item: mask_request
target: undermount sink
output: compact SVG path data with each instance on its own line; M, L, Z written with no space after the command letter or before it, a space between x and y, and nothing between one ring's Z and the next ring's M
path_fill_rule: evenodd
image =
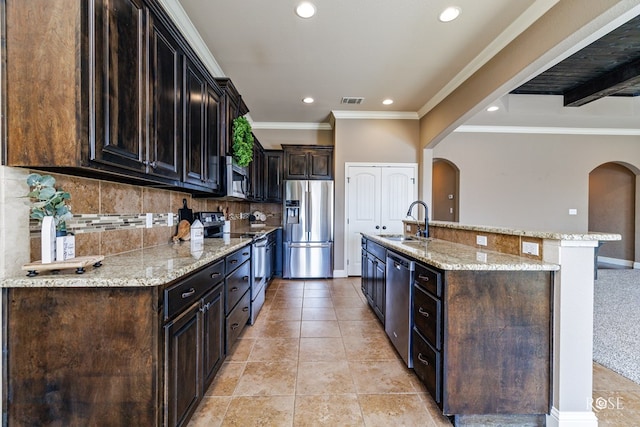
M385 239L393 241L405 242L408 241L417 241L417 238L411 236L391 235L380 235L379 237L385 238Z
M431 240L431 238L424 238L412 236L392 235L379 235L388 240L399 242L406 244L422 244L427 242Z

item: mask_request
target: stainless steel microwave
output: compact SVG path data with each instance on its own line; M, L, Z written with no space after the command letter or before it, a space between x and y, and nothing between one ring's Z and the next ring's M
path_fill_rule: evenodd
M241 167L235 164L232 156L226 156L225 167L225 174L226 196L227 198L240 199L246 199L249 189L249 182L248 167Z

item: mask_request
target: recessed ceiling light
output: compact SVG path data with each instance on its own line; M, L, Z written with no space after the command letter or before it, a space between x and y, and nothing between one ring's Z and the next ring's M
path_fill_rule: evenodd
M386 99L382 101L383 105L389 105L393 104L394 101L391 99Z
M311 97L307 97L303 98L302 102L308 104L310 104L314 102L314 99Z
M299 3L295 10L296 14L300 17L303 18L310 18L315 15L316 9L314 4L310 2L306 1Z
M495 105L491 105L493 106L490 106L485 110L489 112L494 112L499 110L499 107Z
M439 20L442 22L449 22L454 20L459 16L461 12L461 11L460 7L453 6L446 8L439 16Z

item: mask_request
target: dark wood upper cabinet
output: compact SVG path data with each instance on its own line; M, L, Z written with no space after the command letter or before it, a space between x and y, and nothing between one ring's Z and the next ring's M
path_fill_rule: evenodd
M182 54L178 42L171 36L171 32L157 19L151 18L149 27L150 31L149 74L150 78L149 95L151 106L149 151L147 156L148 160L149 173L167 177L177 180L181 178L180 174L182 169L182 92L181 88L182 76Z
M333 179L333 147L325 146L291 145L283 145L284 161L284 180L328 180Z
M269 202L282 203L282 192L283 156L283 150L265 150L264 153L265 159L264 163L265 167L264 176L264 191L265 201Z
M7 165L28 167L144 185L159 185L214 196L221 192L220 155L224 154L220 137L231 129L220 130L226 123L220 117L222 91L156 0L6 0L7 115ZM228 105L228 112L244 114L247 107L240 100Z
M264 150L261 143L254 137L253 159L249 166L249 180L250 184L249 199L253 201L264 201Z
M184 112L184 129L185 141L184 158L185 162L184 175L184 181L190 183L198 185L202 185L206 178L206 172L204 166L204 161L205 155L204 151L205 145L205 128L206 84L204 76L200 73L192 62L185 58L184 77L185 75L184 92L185 97Z
M147 132L146 122L147 110L144 96L147 85L147 29L148 11L140 0L115 0L111 1L96 1L94 21L95 61L94 88L95 128L94 145L90 159L139 171L145 171Z
M248 113L249 111L241 96L229 78L216 78L215 81L222 90L223 94L221 102L221 110L220 137L221 155L232 155L232 144L233 120Z

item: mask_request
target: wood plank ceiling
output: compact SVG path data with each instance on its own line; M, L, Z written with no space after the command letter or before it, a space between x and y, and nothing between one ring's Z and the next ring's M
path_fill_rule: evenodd
M606 96L623 96L632 97L640 95L640 16L638 16L527 82L511 92L517 94L535 94L564 95L564 106L580 106L596 100Z

